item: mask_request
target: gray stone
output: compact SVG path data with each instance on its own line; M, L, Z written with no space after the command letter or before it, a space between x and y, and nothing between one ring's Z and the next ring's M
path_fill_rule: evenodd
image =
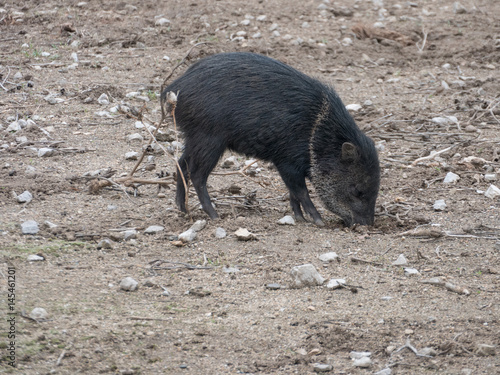
M404 270L404 274L407 276L411 276L420 274L419 271L413 268L405 268Z
M371 366L372 364L372 360L368 357L361 357L363 358L355 359L353 361L353 365L356 367L367 368Z
M192 225L190 229L191 229L196 232L198 232L205 228L207 222L205 221L207 220L198 220Z
M18 121L13 121L15 122L10 123L6 130L6 132L16 132L21 130L22 128Z
M319 258L322 262L328 262L339 261L339 256L334 252L329 252L320 255ZM331 245L330 246L331 248Z
M226 237L226 232L223 228L219 227L215 229L215 237L221 239Z
M38 224L36 221L33 220L29 220L24 222L21 224L22 233L26 235L27 234L34 234L38 233L39 229Z
M234 233L238 240L243 241L248 241L256 238L255 234L254 234L250 232L245 228L240 228Z
M452 172L448 172L445 177L443 181L444 184L454 183L458 181L460 178L460 176Z
M317 363L313 363L315 364L312 364L313 370L318 373L327 372L329 372L333 370L333 366L328 364Z
M314 286L321 285L326 281L317 271L315 267L311 264L304 264L306 265L296 266L292 268L291 273L293 284L296 288L300 288L308 286Z
M350 358L353 359L358 359L366 357L369 357L373 354L370 352L365 352L351 351L349 354Z
M420 355L432 356L433 357L437 355L437 351L434 348L430 347L426 347L422 349L419 352Z
M178 236L178 239L184 243L192 242L196 237L197 235L196 231L195 231L190 228L186 231L182 233Z
M131 151L133 152L127 152L125 155L125 159L128 160L137 160L139 156L139 153L137 152Z
M277 283L271 283L266 285L266 288L270 290L276 290L281 289L281 285Z
M487 181L496 181L497 179L497 174L495 173L484 174L484 179Z
M97 100L99 104L104 105L108 105L110 104L109 99L107 94L103 93L104 94L101 94Z
M287 215L285 216L279 220L278 219L278 224L283 225L295 225L295 221L293 217L289 215Z
M440 199L441 200L436 200L433 206L434 210L439 211L444 211L447 206L444 200Z
M360 110L363 107L359 104L348 104L350 105L346 105L346 109L350 111L356 112Z
M164 230L165 229L163 226L155 225L151 225L153 226L149 226L144 232L146 234L155 234L160 232Z
M499 196L500 196L500 190L497 186L493 185L490 185L486 192L483 194L487 197L491 199L493 199Z
M392 370L390 368L386 368L384 369L374 373L374 375L390 375L392 374Z
M103 238L97 245L97 249L112 249L113 245L112 247L113 242L109 239L107 238Z
M17 201L20 203L27 203L31 202L32 198L33 198L32 194L28 191L24 191L24 192L16 197Z
M163 18L160 18L155 21L155 25L157 26L161 26L168 25L172 22L171 21L167 19L162 17Z
M38 157L50 157L54 155L56 151L54 149L50 148L40 148L38 151Z
M455 2L454 4L453 2L453 10L455 14L463 14L467 13L467 9L459 2Z
M225 274L226 273L232 274L237 273L241 271L236 267L223 267L222 270Z
M346 283L345 279L330 279L326 286L329 289L337 289L339 288Z
M43 308L37 307L32 310L29 315L30 317L31 318L38 321L39 320L44 320L48 318L48 314L46 310Z
M480 356L495 356L496 354L496 348L494 345L482 344L478 344L476 348L476 354Z
M54 229L58 227L58 225L51 222L47 220L47 221L44 222L44 226L49 229Z
M130 277L125 277L127 278L122 279L120 283L120 289L127 291L135 291L138 287L138 282L134 280L134 279Z
M34 254L27 256L27 261L44 261L45 259L44 257Z
M408 264L408 262L404 255L402 254L400 254L397 259L397 260L392 263L392 265L397 266L403 266Z
M128 230L121 232L121 233L123 240L128 240L135 239L137 236L137 231L133 229L129 230Z

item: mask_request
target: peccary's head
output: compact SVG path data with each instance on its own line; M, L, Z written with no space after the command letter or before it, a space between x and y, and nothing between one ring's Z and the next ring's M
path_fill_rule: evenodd
M317 193L328 210L338 215L344 222L346 226L352 226L353 224L372 225L374 221L375 204L379 189L380 179L380 168L377 153L372 140L361 133L356 143L346 141L336 145L337 150L330 149L330 153L324 149L312 158L312 181Z

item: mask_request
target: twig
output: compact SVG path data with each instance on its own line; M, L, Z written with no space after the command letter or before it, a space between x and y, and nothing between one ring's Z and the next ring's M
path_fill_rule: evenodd
M413 167L420 162L425 160L429 160L433 159L440 154L441 154L450 150L457 145L453 145L451 146L439 151L431 151L429 156L421 157L412 162L409 167Z
M424 36L424 38L421 47L418 45L418 41L416 44L417 50L418 48L419 53L423 53L423 51L425 47L426 42L428 33L426 32L425 31L424 27L422 27L422 32Z
M381 267L384 267L385 265L381 263L371 261L358 258L354 257L350 257L351 262L356 263L362 263L369 264Z
M63 350L59 356L56 362L56 367L59 366L60 366L61 362L64 357L66 353L66 350Z
M406 348L411 350L416 356L421 357L429 358L433 358L433 356L421 354L419 354L417 349L411 345L410 341L408 338L406 344L401 347L393 352L394 353L396 353Z

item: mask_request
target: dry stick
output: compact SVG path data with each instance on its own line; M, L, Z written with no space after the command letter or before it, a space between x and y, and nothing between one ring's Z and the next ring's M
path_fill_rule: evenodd
M423 157L421 157L412 162L409 167L413 167L418 163L425 160L429 160L434 158L440 154L448 151L457 145L453 145L451 146L439 151L431 151L430 155Z
M425 31L424 27L422 27L422 32L424 36L424 37L421 48L420 46L419 48L418 41L416 44L417 50L418 48L419 53L423 53L423 51L425 47L426 42L428 33L426 32Z

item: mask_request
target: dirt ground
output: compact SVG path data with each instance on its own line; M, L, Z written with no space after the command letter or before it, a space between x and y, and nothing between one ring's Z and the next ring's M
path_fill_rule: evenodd
M385 369L385 374L491 374L500 373L500 197L485 196L490 185L500 186L500 1L462 0L460 7L451 0L264 1L59 1L0 1L0 161L1 341L0 372L22 374L313 374L315 363L332 365L331 374L371 374ZM237 165L222 169L222 160L209 180L209 191L222 218L212 222L200 208L193 190L190 195L191 217L181 214L174 204L175 187L111 185L91 194L92 172L112 170L112 182L129 173L137 162L124 157L132 150L141 154L150 137L139 120L155 125L160 120L159 92L163 80L199 41L173 77L179 76L194 61L217 52L248 51L269 55L334 86L345 104L361 104L352 116L379 147L382 177L374 227L344 228L336 216L323 209L311 185L311 195L327 225L320 228L309 222L290 226L277 225L278 220L291 213L284 184L271 165L259 161L254 176L238 173L246 158L237 154ZM173 124L169 119L162 147L149 148L150 160L140 165L134 177L171 180L175 169ZM291 268L311 262L325 279L343 278L348 286L336 290L321 286L292 289ZM198 220L208 220L193 242L176 247L177 236ZM371 351L371 366L355 367L349 352ZM257 235L255 241L239 242L233 232L242 227ZM40 227L35 235L22 235L21 224L34 219ZM139 285L136 291L120 290L120 281L131 276ZM336 251L340 262L324 263L317 256ZM30 203L18 203L16 196L27 190L34 196ZM34 308L44 308L49 316L39 319L29 318ZM443 183L448 171L461 176L457 183ZM143 233L151 224L165 227L157 234ZM445 210L435 210L432 205L441 198L447 204ZM122 231L136 229L136 238L125 240ZM15 341L15 368L10 366L11 342ZM43 147L56 150L51 157L38 156ZM111 238L111 248L97 248L103 238ZM391 265L402 253L409 265ZM424 283L434 278L448 282L447 286ZM214 237L218 226L226 230L226 238ZM133 133L141 134L144 141L127 139ZM26 260L37 253L42 261ZM14 317L14 332L6 319ZM109 103L97 101L105 93ZM411 276L405 268L419 272Z

